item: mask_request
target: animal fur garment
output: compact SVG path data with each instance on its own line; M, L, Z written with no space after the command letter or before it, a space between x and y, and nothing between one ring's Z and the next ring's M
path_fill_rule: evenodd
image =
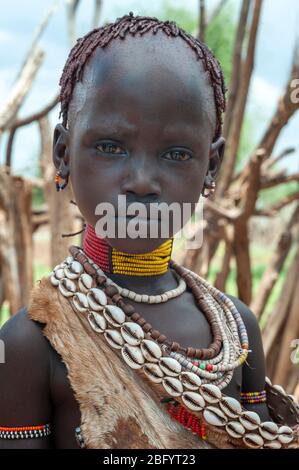
M81 431L87 448L124 449L144 448L171 449L183 448L187 449L204 448L214 447L194 434L171 418L151 386L124 363L118 355L106 343L102 336L93 331L83 314L81 318L75 313L67 299L62 296L51 284L48 278L44 278L32 289L28 310L30 319L46 324L42 331L53 347L61 356L67 368L69 380L75 397L79 404L81 413Z

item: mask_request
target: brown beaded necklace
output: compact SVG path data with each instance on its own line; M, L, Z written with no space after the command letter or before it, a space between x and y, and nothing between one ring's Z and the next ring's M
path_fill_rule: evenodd
M106 282L106 277L99 274L95 268L88 260L87 256L81 251L79 247L73 245L69 247L69 251L75 260L79 261L83 266L87 273L91 275L97 284L102 287L109 300L109 304L115 304L123 310L125 314L135 322L140 325L144 332L149 334L157 342L166 346L173 352L179 352L185 354L188 358L205 360L214 358L220 351L222 345L221 332L207 303L204 296L194 278L182 267L172 260L170 262L170 267L176 271L185 281L187 285L192 292L199 307L202 308L211 327L213 340L208 348L194 348L190 347L184 348L179 343L169 341L165 335L154 329L151 324L146 321L135 309L132 304L124 300L115 286L105 286Z

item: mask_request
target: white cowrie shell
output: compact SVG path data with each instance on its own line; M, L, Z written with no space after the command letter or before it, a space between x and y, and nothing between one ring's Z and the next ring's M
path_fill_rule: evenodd
M88 314L88 319L90 326L91 324L92 329L98 333L102 333L106 330L107 326L107 323L104 317L97 312L93 312L93 311Z
M185 406L189 409L193 411L201 411L205 405L205 403L203 397L198 393L191 391L187 391L182 394L182 400Z
M161 383L164 376L163 372L157 364L153 363L147 363L143 365L143 370L145 374L152 382L157 383Z
M68 278L69 279L74 280L78 278L80 276L77 274L72 272L69 267L65 267L64 270L64 276Z
M274 388L278 391L284 395L286 395L286 393L282 386L278 385L273 385L273 389Z
M180 396L183 392L183 387L181 383L177 378L171 377L165 377L162 382L164 388L167 393L172 396L176 397Z
M158 362L159 360L162 356L162 352L160 346L156 343L155 342L150 340L144 339L141 344L141 349L146 361L151 362Z
M136 323L132 322L124 322L121 327L121 333L125 341L129 344L133 346L136 346L140 344L140 343L144 338L144 332L141 327L141 326Z
M60 280L61 279L65 277L64 270L65 269L59 268L55 271L55 273L54 274L56 278Z
M278 440L274 440L264 443L264 448L275 449L279 449L283 446L282 445Z
M241 405L237 400L232 397L226 396L225 395L219 403L219 405L222 410L229 418L236 418L242 413L242 409Z
M259 426L261 422L259 415L257 413L250 411L244 411L240 417L239 416L239 420L244 427L248 430L253 430L259 427Z
M93 284L93 280L91 276L89 274L85 273L81 274L78 280L78 284L80 291L86 294L88 293L89 289L91 289Z
M76 310L80 313L82 313L86 312L89 306L87 299L85 294L78 292L73 296L72 301L73 305L75 309Z
M296 404L298 404L297 401L296 397L294 395L290 394L286 395Z
M144 364L144 360L143 356L139 347L129 345L125 345L121 350L122 356L125 362L133 369L140 369Z
M216 385L210 384L202 384L199 390L200 393L203 397L206 402L211 403L216 403L221 399L222 395L222 394L220 390Z
M79 262L75 261L73 261L70 265L64 268L64 270L65 276L69 278L70 279L77 279L83 271L83 267Z
M72 271L77 274L82 274L83 272L83 266L77 261L73 261L70 266Z
M212 425L221 427L226 425L228 420L224 413L219 409L213 406L209 406L204 409L203 414L204 419L207 423Z
M186 389L193 390L198 390L202 382L201 383L201 378L194 373L185 371L180 374L180 379L183 385Z
M263 446L264 442L263 438L259 435L254 433L247 433L243 438L243 442L249 447L253 449L261 448Z
M90 312L93 314L94 320L97 326L104 332L107 328L107 322L103 315L97 312L92 312L94 311Z
M58 287L63 296L68 297L69 297L73 296L76 291L76 286L74 282L69 279L65 278L64 278L60 280L59 283Z
M280 426L278 430L278 439L282 444L286 444L290 443L293 439L293 432L291 428L287 426Z
M265 382L269 385L272 385L272 383L270 379L268 379L270 378L266 376L265 378Z
M245 433L245 428L237 421L232 421L228 422L225 428L228 434L232 437L237 439L242 437Z
M273 422L269 421L264 421L266 422L262 422L259 429L261 436L265 439L269 440L273 440L277 438L278 428L277 424Z
M103 313L106 319L112 326L116 327L120 327L125 321L125 315L124 311L120 308L114 305L106 305Z
M104 333L105 338L109 345L116 349L121 349L124 345L124 341L119 331L117 330L115 330L107 329Z
M66 263L62 262L64 263L57 264L53 269L54 273L55 272L59 269L61 269L65 267L66 265Z
M179 362L173 358L169 357L162 357L159 362L159 364L163 372L167 375L172 376L176 376L180 374L181 370L181 366Z
M97 288L91 288L88 293L87 296L89 304L92 310L98 311L102 311L103 310L103 306L106 306L107 302L107 298L105 293L101 290Z
M59 285L59 281L55 276L53 273L50 277L50 281L53 286L57 287Z

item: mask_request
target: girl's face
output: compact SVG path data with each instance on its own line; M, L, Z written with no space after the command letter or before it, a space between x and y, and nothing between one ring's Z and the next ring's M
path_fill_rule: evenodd
M105 49L98 49L85 66L83 81L76 84L69 113L70 129L66 130L61 124L57 124L54 135L54 162L57 168L63 159L69 168L71 183L77 204L86 222L94 226L100 217L94 212L98 203L110 203L117 213L118 195L126 196L127 205L134 202L145 203L147 210L151 203L181 204L190 202L194 211L210 166L212 176L216 174L220 166L223 143L211 147L215 126L215 114L212 88L208 84L201 63L197 61L195 54L181 38L170 39L161 32L154 36L149 34L142 37L127 37L123 40L116 39ZM162 244L164 237L154 238L118 238L108 237L108 242L118 250L138 253L151 251ZM176 229L170 219L170 232L166 238L170 238Z

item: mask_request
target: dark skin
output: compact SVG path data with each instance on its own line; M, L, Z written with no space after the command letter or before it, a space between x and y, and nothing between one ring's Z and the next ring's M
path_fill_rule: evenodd
M214 140L215 117L211 92L200 63L195 60L193 53L180 38L173 40L158 34L136 38L128 37L124 41L116 40L86 65L83 83L76 86L71 108L69 130L58 124L54 131L53 157L55 166L69 175L78 206L86 221L94 226L99 217L93 213L98 202L109 202L116 206L118 194L125 194L130 202L197 203L206 177L216 177L220 167L224 148L224 139ZM80 425L80 412L68 379L66 367L59 356L42 333L43 325L29 319L26 307L11 318L0 331L0 338L5 341L6 363L0 365L1 400L0 405L0 426L32 425L52 422L54 434L49 438L8 441L0 440L0 448L78 448L74 435L74 428ZM185 347L206 348L212 340L210 327L203 313L198 308L191 293L188 289L183 295L162 304L137 304L131 301L141 315L156 328ZM258 391L264 388L265 364L260 331L255 317L248 307L236 298L229 296L241 314L247 328L251 352L245 365L236 369L231 382L222 392L239 399L241 387L245 391ZM139 293L154 295L174 288L177 284L172 270L168 269L165 274L149 277L110 275L118 284ZM111 245L125 252L145 252L153 250L162 243L164 239L108 239ZM263 420L271 420L266 404L245 406L257 412Z

